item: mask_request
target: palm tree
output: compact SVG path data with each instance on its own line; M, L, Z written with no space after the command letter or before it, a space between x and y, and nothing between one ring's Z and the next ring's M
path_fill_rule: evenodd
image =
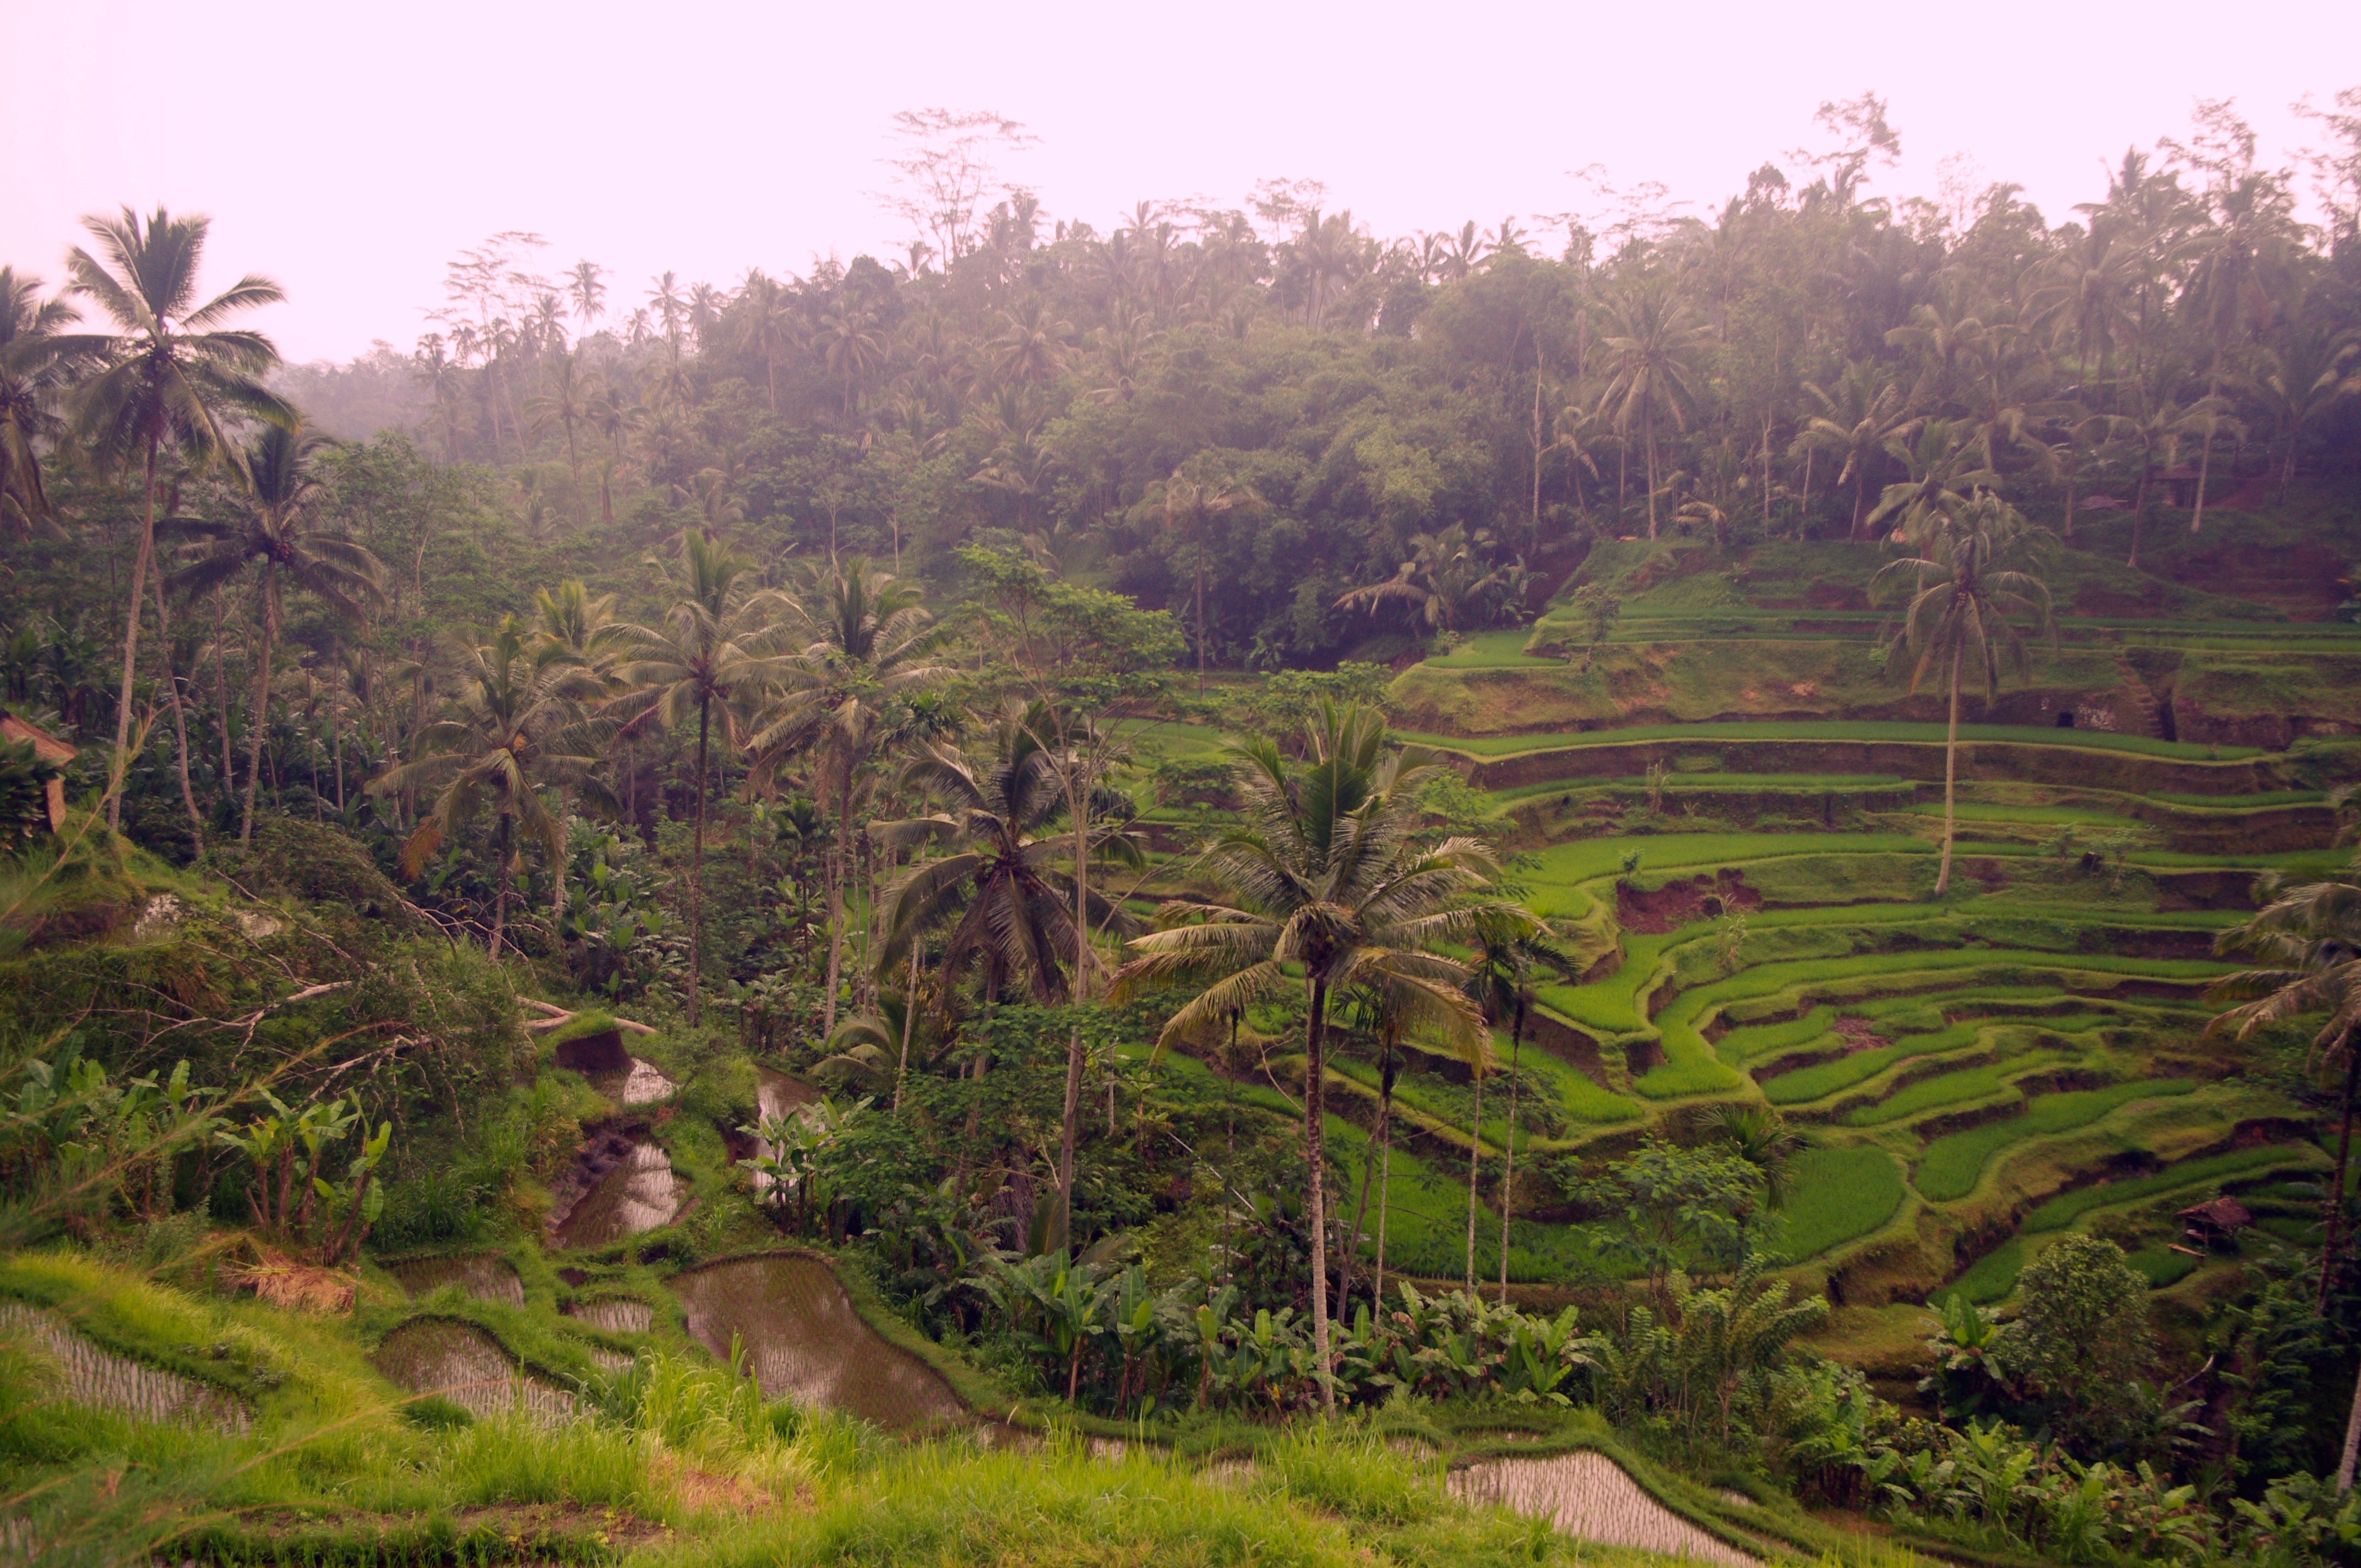
M582 370L577 354L566 353L555 359L544 376L544 390L525 402L524 411L537 434L554 423L562 426L573 485L577 521L580 521L582 474L577 438L577 427L588 420L600 381L595 371Z
M431 725L421 736L419 757L389 769L367 787L380 796L421 785L437 790L433 807L404 844L400 868L412 877L460 826L488 801L497 814L496 898L489 952L499 958L516 868L517 836L537 845L554 864L565 852L564 825L541 801L539 790L553 784L576 790L595 786L591 773L600 760L577 722L581 704L597 694L595 684L577 663L533 639L523 622L512 615L504 617L490 643L472 650L458 717Z
M329 498L327 487L311 459L333 442L295 426L265 425L240 463L251 485L247 516L242 523L224 524L193 520L170 520L171 531L212 541L194 562L173 574L165 585L170 591L194 596L220 587L250 566L255 567L260 638L247 740L247 778L241 811L240 842L251 840L273 656L283 620L283 592L289 583L311 592L348 621L357 621L383 598L384 566L372 553L344 532L323 525L320 511Z
M63 427L53 407L71 363L60 333L75 317L71 307L61 300L39 300L40 280L19 275L11 268L0 266L0 531L12 527L27 533L50 523L50 509L42 478L38 445L55 439Z
M1703 375L1703 356L1711 334L1707 324L1696 319L1666 283L1650 282L1637 286L1606 306L1611 330L1602 345L1610 354L1611 372L1600 406L1611 409L1617 433L1627 433L1635 416L1642 428L1649 483L1648 533L1652 541L1658 535L1658 467L1657 421L1667 414L1684 431Z
M1056 1002L1068 992L1064 962L1082 951L1073 922L1077 895L1071 872L1060 863L1071 849L1071 836L1050 828L1067 805L1060 760L1041 738L1053 729L1040 704L1003 709L982 749L962 753L939 742L923 745L904 773L904 782L943 801L940 811L873 828L881 840L895 847L934 842L950 845L949 852L909 869L887 890L884 934L873 962L882 974L906 959L913 944L943 928L936 972L943 997L979 970L984 1004L991 1008L1020 980L1038 1002ZM1128 840L1110 828L1093 830L1089 850L1100 855ZM1085 894L1082 905L1094 926L1113 914L1103 896Z
M1176 468L1170 477L1150 486L1140 510L1159 516L1166 529L1184 532L1194 548L1197 690L1204 688L1207 644L1204 589L1207 526L1212 517L1235 510L1244 511L1258 508L1261 501L1253 489L1213 470L1203 455Z
M2361 377L2352 367L2361 352L2361 334L2350 329L2333 334L2317 326L2293 325L2276 341L2257 350L2256 370L2246 385L2266 406L2287 444L2279 473L2279 495L2283 500L2294 479L2297 458L2303 431L2344 396L2361 391Z
M1808 380L1802 387L1821 411L1808 419L1794 443L1795 450L1827 453L1841 462L1837 485L1852 482L1855 491L1850 538L1867 538L1866 483L1870 468L1887 454L1891 444L1905 437L1915 422L1906 409L1900 387L1874 362L1850 361L1832 392Z
M126 207L116 218L88 218L83 225L99 244L101 258L77 247L67 258L72 292L92 298L116 329L113 334L64 338L60 350L104 362L76 397L73 425L94 456L119 468L137 460L144 480L141 530L129 587L115 740L118 754L128 746L138 631L153 553L159 457L169 444L194 472L222 462L236 469L241 460L222 419L234 411L278 423L292 423L294 412L259 379L280 361L277 349L262 334L221 326L240 313L282 300L278 284L250 273L209 302L196 303L196 286L211 220L203 217L173 218L161 206L146 221ZM120 792L108 797L109 827L119 826Z
M1511 1047L1508 1134L1500 1188L1500 1299L1505 1303L1507 1297L1521 1041L1535 996L1535 969L1544 959L1564 959L1542 922L1520 906L1501 905L1484 910L1471 932L1474 953L1470 970L1470 990L1494 1023L1505 1016L1510 1021ZM1471 1125L1471 1158L1467 1251L1468 1288L1473 1292L1474 1243L1477 1179L1477 1154L1480 1148L1482 1060L1475 1061L1477 1092Z
M1470 534L1464 524L1455 522L1436 533L1416 533L1410 538L1411 558L1400 564L1394 577L1349 590L1335 601L1336 609L1367 606L1373 616L1381 604L1398 600L1412 606L1414 615L1426 625L1448 631L1461 630L1485 597L1502 585L1505 572L1489 565L1481 553L1491 545L1490 532L1480 529Z
M737 341L743 350L758 357L764 366L768 407L774 415L778 411L776 375L779 359L796 345L799 324L794 295L760 271L752 271L745 280L733 313Z
M586 705L616 696L624 685L617 672L631 648L631 638L614 616L615 595L591 596L579 578L568 578L555 590L538 589L535 598L535 631L538 651L544 656L569 663L585 676L580 700ZM553 916L561 916L565 911L566 856L561 852L554 867ZM561 839L570 829L571 791L561 786L559 821Z
M709 751L715 718L721 718L725 745L740 735L741 715L766 685L778 595L753 587L744 562L700 532L684 533L674 589L676 596L659 628L630 626L621 632L633 642L635 656L618 669L618 675L635 691L621 700L631 712L627 729L653 722L670 730L694 713L697 725L697 796L690 876L688 1019L693 1025L698 1017L701 985L701 891L709 776Z
M1304 1132L1312 1257L1310 1281L1315 1357L1325 1401L1334 1405L1329 1326L1323 1089L1331 999L1355 986L1383 986L1406 1016L1466 1049L1481 1042L1482 1014L1461 988L1468 970L1433 948L1466 933L1477 916L1464 897L1487 883L1494 870L1488 851L1472 839L1454 838L1431 850L1419 844L1416 793L1432 773L1423 751L1385 751L1383 717L1365 709L1323 703L1307 735L1310 755L1302 766L1291 765L1272 740L1264 736L1235 749L1235 781L1246 801L1245 822L1216 839L1203 862L1236 899L1231 905L1177 901L1165 905L1159 930L1130 942L1135 957L1117 973L1115 997L1183 981L1205 987L1167 1021L1158 1048L1302 984L1307 1006Z
M1898 520L1902 533L1914 540L1928 532L1937 520L1950 516L1983 489L2002 482L1982 458L1979 436L1965 421L1930 417L1915 422L1915 434L1906 442L1899 437L1888 444L1887 452L1906 466L1910 478L1886 486L1866 522L1872 534L1889 519Z
M1949 702L1942 857L1934 895L1939 899L1948 891L1953 854L1957 748L1962 670L1971 661L1982 673L1987 707L1996 699L2004 656L2021 672L2026 663L2026 620L2047 631L2051 617L2050 595L2041 576L2026 568L2037 542L2047 536L2000 499L1981 491L1961 506L1930 512L1913 542L1920 554L1885 565L1872 581L1872 589L1890 579L1909 578L1911 594L1889 647L1916 654L1909 686L1914 695L1930 667L1948 666Z
M817 755L818 794L835 811L837 833L827 860L829 948L822 1032L834 1028L844 937L845 857L854 838L853 814L857 779L874 757L887 727L886 706L908 700L949 674L933 658L943 635L921 603L921 589L858 558L812 567L802 592L789 599L789 635L796 641L772 672L779 694L757 721L749 744L766 775L786 754L809 751Z
M2215 983L2210 994L2221 999L2246 999L2213 1020L2213 1029L2230 1029L2242 1040L2261 1027L2312 1014L2326 1014L2310 1047L2315 1068L2342 1069L2337 1154L2326 1197L2324 1237L2316 1311L2325 1317L2343 1227L2357 1088L2361 1088L2361 861L2352 871L2326 881L2274 890L2270 901L2246 924L2217 938L2216 950L2258 958L2268 966L2236 972ZM2339 1492L2350 1490L2361 1450L2361 1385L2357 1383L2338 1474Z

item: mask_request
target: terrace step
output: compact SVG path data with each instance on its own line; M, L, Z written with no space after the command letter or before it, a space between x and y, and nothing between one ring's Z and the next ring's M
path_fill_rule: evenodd
M2158 705L2149 685L2129 662L2125 652L2118 649L2114 661L2126 697L2128 729L2132 732L2158 739L2166 739Z

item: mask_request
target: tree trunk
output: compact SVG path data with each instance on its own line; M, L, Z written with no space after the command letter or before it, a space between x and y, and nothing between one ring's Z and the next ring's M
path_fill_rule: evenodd
M1947 734L1943 847L1938 882L1933 895L1939 900L1947 893L1951 872L1955 822L1955 792L1960 698L1960 672L1961 650L1955 646L1950 666L1949 724Z
M204 851L202 816L195 803L189 773L189 743L182 701L172 661L169 620L160 575L150 578L154 603L159 618L159 648L161 657L175 732L178 777L185 806L190 817L193 855L201 858Z
M115 745L115 764L127 769L126 751L130 736L131 710L138 634L153 549L156 493L155 476L159 446L158 438L151 434L147 443L144 467L144 498L140 536L130 585ZM114 789L107 796L109 829L119 829L122 789Z
M1652 542L1658 537L1657 496L1658 485L1658 471L1657 454L1651 404L1643 419L1643 425L1649 491L1647 500L1648 537Z
M217 729L221 751L220 798L226 816L235 797L236 784L230 706L225 666L226 615L220 600L216 600L216 633L213 642Z
M1305 1097L1305 1149L1307 1161L1309 1224L1312 1252L1311 1287L1314 1359L1323 1406L1332 1409L1335 1406L1329 1315L1323 1108L1327 987L1324 979L1312 980L1307 1031Z
M900 1052L892 1109L898 1111L902 1103L913 1025L917 1006L917 984L919 967L919 944L914 935L910 949L904 1003L905 1015L901 1031Z
M837 1014L837 995L840 981L844 920L843 899L847 850L850 840L851 799L851 769L846 766L839 789L838 832L827 861L829 907L829 943L823 1005L823 1037L833 1033Z
M240 843L250 842L257 796L263 737L267 727L269 681L278 627L278 613L271 563L264 562L258 591L262 639L258 653L248 740L247 775L241 813Z
M1196 552L1195 587L1195 613L1197 635L1197 691L1202 695L1205 683L1206 650L1206 630L1204 603L1204 545L1201 524Z
M2356 1087L2361 1085L2361 1053L2350 1030L2342 1042L2349 1058L2341 1098L2339 1141L2333 1179L2326 1207L2323 1245L2317 1304L2317 1314L2325 1318L2342 1235L2345 1193L2355 1117Z
M1068 773L1069 810L1074 823L1074 898L1073 921L1076 944L1071 994L1076 1005L1088 1000L1089 937L1087 881L1088 861L1088 769L1078 772L1070 766ZM1061 1124L1058 1181L1060 1214L1059 1226L1062 1238L1070 1238L1079 1112L1084 1054L1078 1017L1070 1029ZM1113 1089L1110 1081L1109 1132L1113 1133Z
M568 854L566 846L570 841L570 789L561 789L558 823L560 828L560 848L553 871L554 889L552 908L553 928L562 919L566 905L566 885Z
M1475 1296L1475 1252L1480 1175L1481 1124L1485 1075L1479 1054L1475 1071L1475 1097L1472 1115L1466 1237L1466 1272L1465 1286L1471 1298Z
M2218 427L2218 413L2209 413L2204 442L2201 451L2201 460L2190 531L2192 535L2201 532L2212 451ZM2221 352L2217 345L2209 377L2207 399L2210 402L2217 397L2221 365Z
M1865 462L1856 475L1856 497L1850 535L1852 540L1859 541L1865 537L1864 519L1866 514L1865 499Z
M1508 1299L1510 1221L1513 1201L1513 1176L1514 1146L1517 1134L1518 1088L1517 1071L1521 1058L1521 1036L1528 1010L1521 991L1517 999L1513 1017L1510 1097L1508 1117L1508 1135L1500 1194L1501 1222L1499 1301L1505 1306Z
M511 861L511 818L505 811L500 816L497 840L495 913L490 943L490 956L496 962L500 956L504 934L505 915L512 883Z
M2348 1419L2337 1475L2337 1490L2340 1496L2350 1491L2354 1482L2357 1458L2361 1458L2361 1377L2357 1377L2355 1394Z
M1391 1040L1387 1041L1387 1056L1381 1064L1380 1111L1378 1128L1378 1211L1376 1252L1373 1267L1373 1299L1376 1312L1382 1313L1384 1269L1389 1213L1390 1113L1395 1076Z
M700 696L697 789L690 883L689 954L687 1019L693 1028L699 1022L699 1001L701 987L701 877L707 818L709 696Z

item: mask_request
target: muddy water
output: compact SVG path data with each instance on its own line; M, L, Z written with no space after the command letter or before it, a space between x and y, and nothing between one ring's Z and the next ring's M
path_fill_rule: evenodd
M653 1309L645 1302L625 1299L610 1299L577 1303L563 1310L566 1315L605 1332L635 1334L648 1332L653 1325Z
M487 1254L416 1259L391 1266L390 1270L412 1299L423 1297L445 1285L456 1285L470 1297L523 1307L525 1299L521 1282L513 1268L505 1261Z
M653 1065L642 1058L632 1057L626 1071L588 1074L586 1079L595 1090L626 1107L638 1107L655 1103L670 1097L677 1087Z
M653 1143L641 1142L631 1148L572 1210L555 1234L555 1245L566 1248L595 1246L664 1225L675 1216L679 1202L678 1184L664 1150Z
M482 1418L519 1409L544 1425L570 1420L576 1410L573 1397L568 1392L522 1374L495 1340L470 1325L443 1320L423 1319L403 1325L387 1337L371 1359L387 1378L413 1393L435 1395Z
M891 1429L959 1418L964 1408L939 1376L914 1356L884 1341L858 1316L830 1269L818 1259L770 1256L722 1262L684 1274L672 1283L686 1307L689 1331L719 1357L728 1357L734 1334L742 1342L763 1395L819 1404Z

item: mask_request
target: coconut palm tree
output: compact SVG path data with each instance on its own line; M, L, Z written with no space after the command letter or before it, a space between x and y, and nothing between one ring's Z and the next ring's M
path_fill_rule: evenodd
M39 299L40 280L0 265L0 529L27 532L49 525L51 518L38 449L62 433L63 423L54 409L71 362L60 334L76 316L65 301Z
M1480 604L1504 582L1504 570L1490 565L1483 554L1493 543L1489 531L1478 529L1472 535L1463 523L1455 522L1435 533L1415 533L1410 538L1411 558L1400 564L1394 577L1349 590L1335 600L1334 609L1368 607L1373 616L1383 603L1398 601L1412 606L1414 617L1429 627L1458 631L1475 619Z
M1641 426L1649 482L1648 535L1653 541L1658 533L1658 423L1664 417L1685 431L1702 383L1704 353L1710 340L1710 327L1696 318L1667 283L1651 280L1635 286L1606 305L1610 332L1601 342L1609 357L1610 372L1600 407L1610 411L1617 433L1627 433L1635 418Z
M906 960L912 944L941 931L937 975L943 996L976 975L988 1008L1021 982L1038 1002L1057 1002L1069 991L1067 966L1082 950L1073 924L1077 893L1065 861L1073 847L1071 835L1052 827L1067 805L1060 759L1041 738L1055 731L1041 704L1003 708L981 747L964 753L937 741L922 745L903 775L905 784L928 793L944 804L936 813L873 827L878 839L890 845L947 844L949 852L912 867L886 891L883 938L873 963L882 974ZM1088 850L1093 857L1124 853L1129 838L1111 825L1092 829ZM1084 892L1082 905L1094 927L1115 914L1102 895Z
M175 518L165 524L170 531L209 541L194 561L170 576L165 587L171 592L192 596L216 589L252 566L255 570L260 637L247 739L247 777L241 809L240 841L251 840L273 657L283 622L283 593L290 583L311 593L348 621L357 621L384 598L384 567L374 554L345 532L324 524L322 515L329 489L312 459L333 443L295 425L265 425L247 448L240 464L250 483L247 518L233 524Z
M1912 541L1920 554L1886 564L1872 579L1872 591L1890 581L1908 580L1909 598L1888 647L1916 654L1909 687L1914 694L1930 668L1945 668L1949 691L1943 846L1935 897L1948 892L1953 855L1959 713L1963 671L1971 663L1982 674L1987 707L1996 699L2004 658L2021 672L2026 664L2027 627L2048 631L2051 620L2050 595L2032 561L2035 546L2047 536L1995 495L1981 492L1957 508L1930 510Z
M742 721L768 685L780 596L754 587L745 562L698 531L684 533L673 589L675 596L660 627L629 626L620 634L631 640L633 654L616 672L631 691L620 700L626 730L653 724L671 730L694 715L697 727L697 792L690 873L688 1020L694 1025L699 1015L702 872L710 774L709 755L716 718L721 720L723 744L733 743L744 730Z
M1471 933L1470 991L1495 1024L1504 1016L1510 1024L1510 1102L1507 1119L1508 1132L1500 1186L1500 1300L1507 1299L1521 1040L1536 994L1536 976L1544 962L1565 963L1565 958L1541 920L1519 906L1502 905L1483 910ZM1475 1198L1479 1172L1475 1162L1480 1146L1482 1061L1475 1061L1477 1092L1471 1125L1471 1160L1467 1256L1469 1289L1473 1291Z
M544 390L525 402L524 412L536 434L555 424L563 429L572 482L577 521L581 521L582 471L577 438L577 428L589 420L592 404L600 386L597 372L581 368L578 353L564 353L553 360L544 375Z
M1251 488L1215 470L1207 454L1176 467L1170 476L1151 485L1141 503L1140 512L1159 518L1166 528L1185 534L1194 550L1197 690L1203 691L1206 662L1205 573L1206 535L1211 518L1233 511L1243 512L1260 508L1260 499Z
M950 672L934 659L943 633L922 605L920 588L859 558L812 565L801 589L785 601L788 616L783 633L791 644L771 672L777 693L755 721L749 746L765 777L789 754L812 753L818 763L817 790L835 817L837 830L827 858L829 945L822 1032L834 1028L845 928L844 894L851 869L845 861L854 840L854 807L859 781L887 737L889 705L906 702L943 680Z
M577 663L536 639L523 621L512 615L504 617L490 643L471 650L457 717L430 725L419 739L420 756L387 770L367 787L380 796L419 786L436 791L431 809L405 843L400 863L404 876L414 876L458 828L486 803L496 812L495 905L489 952L497 959L503 943L505 918L517 869L518 838L537 845L553 864L565 853L564 826L539 797L542 788L597 789L593 773L600 759L580 721L581 706L596 695L595 682Z
M538 650L545 656L570 663L587 677L578 699L585 705L583 718L589 717L590 705L620 695L624 684L617 672L631 649L631 639L614 615L615 595L591 596L579 578L568 578L555 590L540 589L535 597L535 633ZM561 916L565 911L566 856L561 852L554 867L553 916ZM572 791L561 786L559 822L561 837L570 830Z
M250 273L210 301L197 303L197 281L211 221L203 217L174 218L161 206L145 221L127 207L115 218L89 217L83 224L100 247L98 257L77 246L67 258L71 292L92 299L115 329L111 334L63 338L60 350L101 360L102 367L81 387L74 400L73 426L94 456L120 470L137 461L144 476L141 528L129 586L115 738L118 753L128 746L138 631L153 555L159 458L169 446L195 472L220 463L239 469L240 455L223 421L234 413L291 425L294 411L264 386L261 378L280 362L276 347L262 334L222 325L245 312L283 299L279 284ZM120 792L109 796L109 827L119 826Z
M1246 802L1245 821L1215 839L1203 863L1233 894L1230 905L1176 900L1164 905L1159 930L1132 940L1133 958L1116 975L1115 998L1175 982L1203 985L1165 1025L1159 1048L1301 984L1307 1007L1304 1105L1314 1353L1325 1401L1334 1404L1329 1327L1323 1091L1331 999L1354 986L1383 985L1409 1021L1469 1050L1483 1038L1482 1013L1462 989L1468 970L1433 949L1467 933L1477 915L1466 900L1495 874L1490 854L1476 840L1455 837L1430 850L1419 842L1416 794L1433 766L1420 751L1385 751L1382 716L1325 702L1308 729L1306 762L1291 764L1268 736L1236 748L1235 781Z
M1866 482L1871 468L1886 456L1891 444L1905 437L1913 425L1900 386L1873 361L1850 361L1832 391L1808 380L1802 384L1805 391L1820 411L1808 418L1794 442L1794 451L1828 454L1841 466L1836 484L1852 483L1855 493L1850 537L1857 540L1867 537Z

